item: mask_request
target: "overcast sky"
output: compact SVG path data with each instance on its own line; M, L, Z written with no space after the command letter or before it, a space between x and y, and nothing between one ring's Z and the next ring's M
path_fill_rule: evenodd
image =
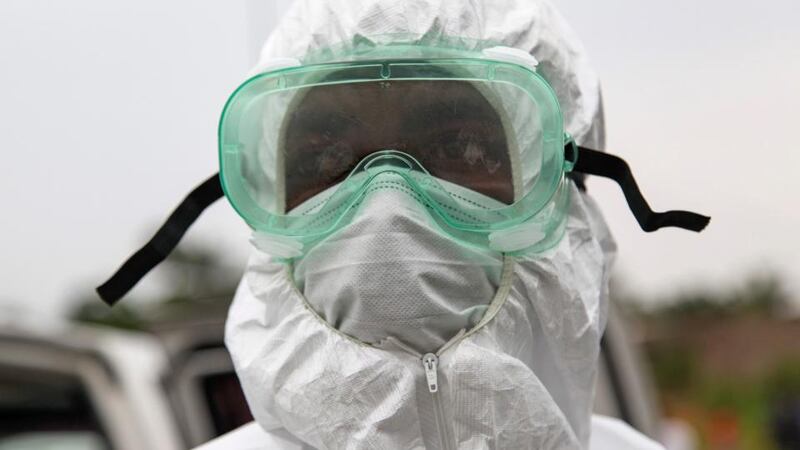
M216 125L222 105L248 69L285 1L228 0L130 1L78 0L74 1L4 0L0 5L0 127L4 147L0 195L5 211L0 222L0 306L60 315L70 299L102 280L143 242L189 189L216 170ZM800 7L795 0L772 0L763 2L674 0L669 2L558 0L557 4L583 39L603 83L609 150L629 160L647 197L656 209L685 208L713 215L711 226L701 236L675 229L645 235L638 228L616 186L605 180L591 180L589 189L597 197L620 244L617 275L629 291L656 302L679 290L739 286L750 273L777 272L800 299L800 201L797 106L800 102ZM225 253L229 264L244 264L249 231L226 203L218 202L188 233L185 241L213 246ZM151 279L133 291L140 296L157 287Z

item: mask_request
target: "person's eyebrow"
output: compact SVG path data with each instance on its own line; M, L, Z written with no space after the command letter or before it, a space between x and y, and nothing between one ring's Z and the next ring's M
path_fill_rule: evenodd
M287 129L292 131L293 136L302 136L304 131L321 132L337 127L348 126L348 127L359 126L368 126L360 118L355 115L346 113L340 110L324 110L307 108L292 115L290 119L290 124Z
M438 99L431 99L413 107L420 113L410 112L403 116L401 130L414 130L427 129L436 121L453 119L488 122L501 127L501 122L499 116L485 100L472 98L464 96L450 101Z

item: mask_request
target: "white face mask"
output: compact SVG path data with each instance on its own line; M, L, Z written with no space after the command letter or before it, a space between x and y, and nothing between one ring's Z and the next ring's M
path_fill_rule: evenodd
M462 245L443 233L425 208L400 183L369 191L360 204L352 222L314 246L294 266L293 274L297 286L317 313L335 328L363 342L378 345L390 336L423 353L437 350L462 329L472 328L482 318L498 287L504 258L501 253Z

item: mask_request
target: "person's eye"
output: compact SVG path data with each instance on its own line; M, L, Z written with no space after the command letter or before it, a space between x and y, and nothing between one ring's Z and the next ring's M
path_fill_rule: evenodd
M440 160L449 160L458 159L463 156L463 142L460 142L458 132L450 130L441 130L433 134L429 134L426 140L427 144L417 144L420 146L419 150L424 152L430 156Z
M317 162L316 166L318 173L314 175L326 180L335 180L348 173L353 168L356 159L353 151L350 145L343 141L339 141L332 144L317 154Z
M458 160L462 159L465 155L465 143L458 140L447 140L441 147L441 156L449 160Z
M300 158L292 164L293 172L298 175L305 176L312 176L317 170L318 162L316 158L310 157L303 157L305 158Z

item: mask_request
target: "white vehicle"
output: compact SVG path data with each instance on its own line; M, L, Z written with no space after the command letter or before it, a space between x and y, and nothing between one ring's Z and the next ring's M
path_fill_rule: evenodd
M97 450L120 449L176 450L196 446L252 420L222 341L222 317L218 320L161 326L154 335L126 332L105 328L65 324L31 327L16 322L0 325L0 450L39 449ZM639 355L628 339L618 314L612 313L603 342L595 410L600 413L621 418L647 435L658 437L659 419L645 375L639 364Z
M29 327L10 322L0 328L0 449L68 449L73 450L131 449L174 450L186 447L177 425L177 420L162 387L162 379L169 371L168 359L159 342L150 336L75 326L51 324L45 327Z

